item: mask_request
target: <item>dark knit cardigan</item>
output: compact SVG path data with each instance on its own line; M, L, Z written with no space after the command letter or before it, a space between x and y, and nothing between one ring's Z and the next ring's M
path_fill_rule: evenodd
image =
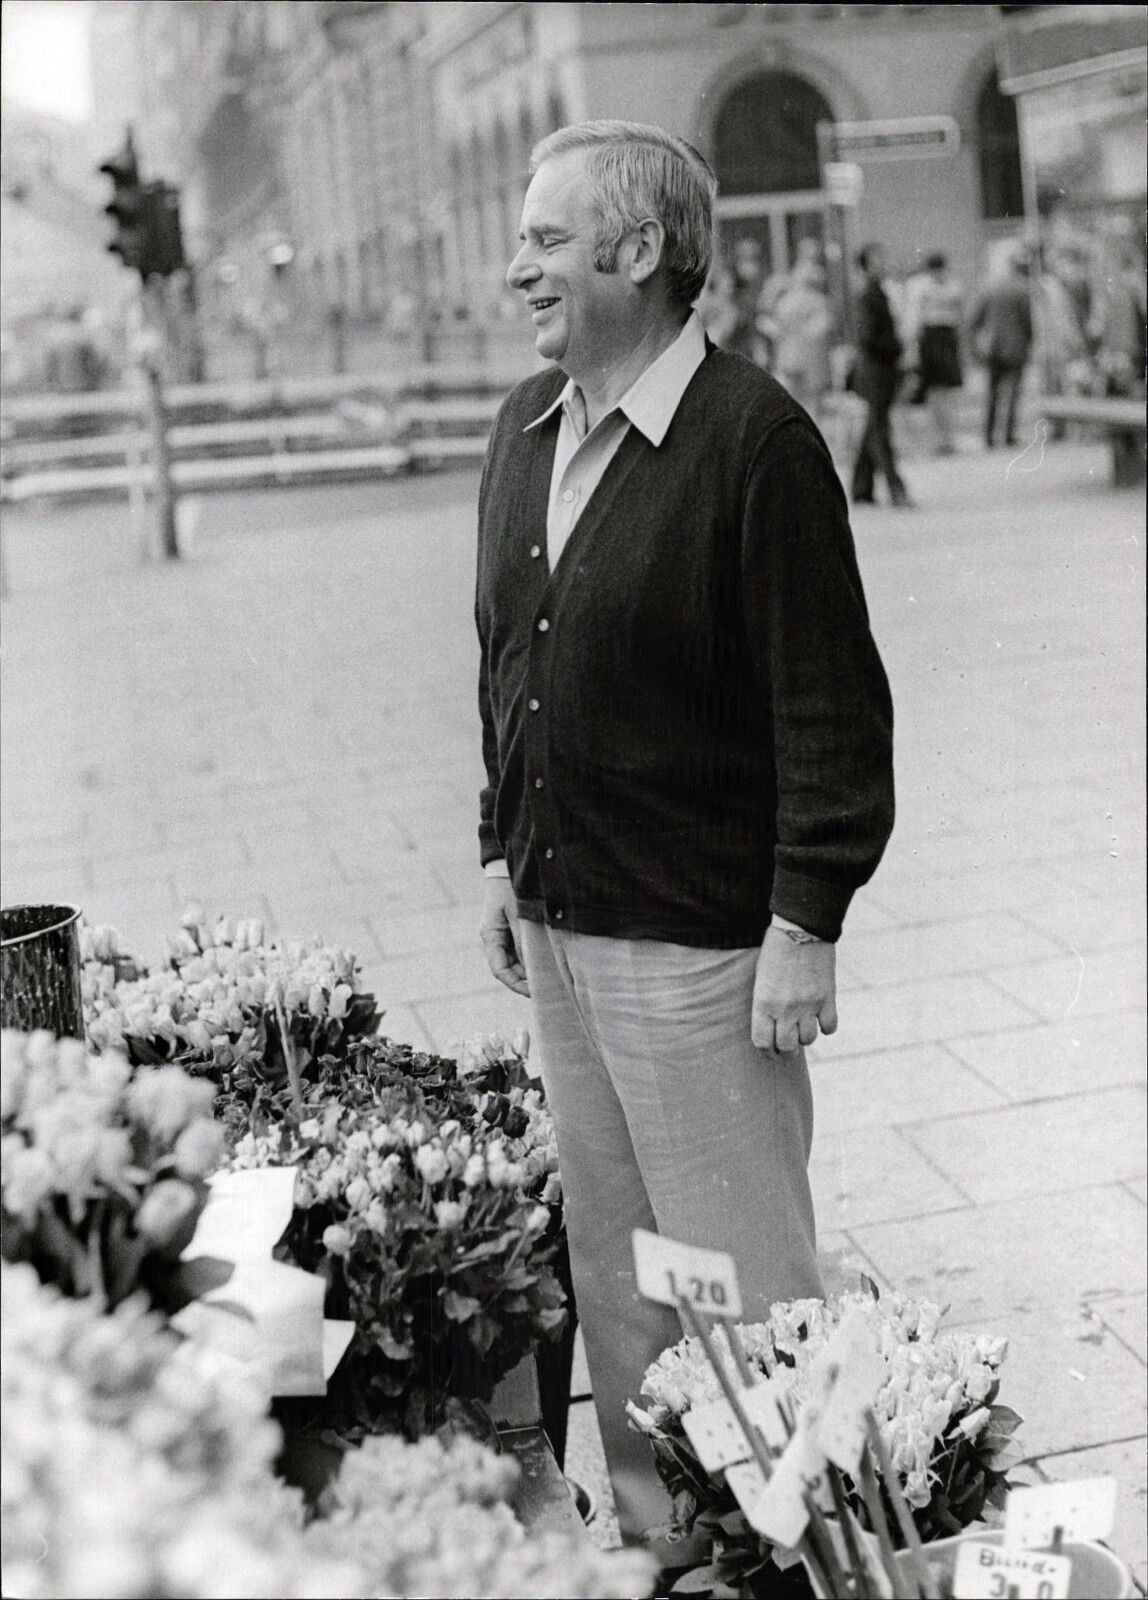
M476 616L481 648L480 699L487 784L481 794L480 859L506 858L522 916L572 931L731 949L760 943L772 911L827 939L837 938L851 895L875 871L893 823L892 709L888 683L871 634L843 494L827 450L812 421L775 381L745 359L709 348L658 448L632 425L570 536L553 575L546 560L546 510L560 414L523 433L561 390L565 377L553 369L525 380L506 399L493 430L480 488Z

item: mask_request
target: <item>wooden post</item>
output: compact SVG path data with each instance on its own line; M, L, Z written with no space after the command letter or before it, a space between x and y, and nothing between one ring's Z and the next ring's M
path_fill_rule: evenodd
M141 342L141 362L145 392L145 415L150 444L154 517L154 550L161 560L174 560L179 558L175 510L175 493L172 480L170 447L161 373L166 340L162 286L152 282L143 285L143 299L146 336Z

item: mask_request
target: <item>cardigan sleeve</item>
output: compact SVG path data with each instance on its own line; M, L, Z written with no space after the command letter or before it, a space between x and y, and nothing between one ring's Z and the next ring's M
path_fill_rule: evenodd
M872 636L843 493L826 447L810 424L796 416L776 424L759 445L748 473L742 533L742 590L749 649L771 718L777 777L777 840L770 911L830 940L837 939L853 892L873 875L892 830L894 811L892 744L893 714L888 682Z

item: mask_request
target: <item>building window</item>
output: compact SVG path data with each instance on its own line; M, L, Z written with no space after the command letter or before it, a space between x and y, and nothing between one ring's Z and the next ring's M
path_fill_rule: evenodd
M764 71L737 85L727 96L718 114L713 135L714 166L723 196L818 190L820 185L817 133L818 122L832 120L831 108L818 90L804 79L787 72Z
M976 114L982 197L982 213L986 220L1022 219L1024 212L1023 185L1018 120L1015 99L1001 92L995 68L984 83L978 99Z

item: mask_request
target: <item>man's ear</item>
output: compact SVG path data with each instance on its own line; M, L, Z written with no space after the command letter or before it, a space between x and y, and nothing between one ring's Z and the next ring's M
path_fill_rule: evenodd
M640 223L633 231L628 242L630 255L629 274L632 283L639 284L648 280L663 262L665 250L665 228L658 219L650 218Z

